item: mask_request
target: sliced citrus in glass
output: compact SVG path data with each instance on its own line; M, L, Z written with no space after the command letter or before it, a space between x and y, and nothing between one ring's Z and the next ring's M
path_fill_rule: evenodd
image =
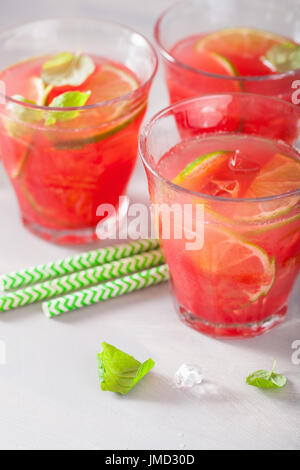
M205 224L205 236L204 247L200 250L196 252L187 252L192 259L195 267L199 273L199 278L210 287L213 302L217 299L221 309L236 312L246 306L257 301L262 297L267 296L275 282L276 276L276 260L268 256L267 252L258 246L248 242L229 231L210 224Z
M218 53L212 51L208 51L203 48L197 49L197 64L203 71L219 75L227 75L233 77L239 76L239 74L236 68L232 63L232 62L222 55Z
M134 75L114 65L106 64L101 67L101 69L91 76L85 83L85 89L93 91L89 103L92 104L101 103L101 102L114 99L127 94L138 88L139 83Z
M219 76L231 77L234 78L239 76L239 72L231 60L219 53L202 48L194 49L194 57L191 66L209 74L213 74ZM238 80L220 80L219 78L207 77L207 82L206 86L210 86L214 88L210 91L219 92L237 92L242 91L242 83ZM204 74L200 79L205 80Z
M131 92L139 86L139 83L136 77L127 69L110 64L104 64L98 65L96 70L82 85L75 87L72 86L54 87L48 97L48 104L58 95L67 91L71 91L74 88L79 91L83 92L89 90L93 92L90 100L90 104L100 103L107 100L114 99Z
M259 173L253 181L244 197L254 199L286 194L294 191L300 188L300 161L288 156L278 153L261 169ZM262 220L266 220L276 218L288 214L291 209L296 206L300 199L300 195L282 197L271 201L256 203L255 202L248 204L244 214L241 214L241 219Z
M230 28L221 30L207 35L200 39L195 46L197 50L204 49L223 55L224 57L235 56L245 56L252 57L255 55L263 55L272 47L277 44L283 44L287 42L286 38L271 33L250 28L244 28Z
M241 27L242 28L234 28L224 29L207 35L202 38L196 43L195 48L197 51L206 50L219 54L227 58L230 62L236 66L240 75L244 76L249 75L262 75L272 73L272 69L264 62L263 58L267 52L274 46L286 43L287 39L272 33L267 32L254 29Z
M200 192L203 187L209 180L216 173L221 170L222 166L227 163L229 159L234 153L230 151L218 151L206 154L199 157L186 166L177 176L172 182L184 188Z
M259 170L251 174L240 172L235 174L230 168L230 163L236 153L231 151L218 151L201 156L186 166L172 182L187 189L217 197L253 199L264 198L283 195L294 191L300 188L300 160L281 154L276 154ZM300 195L290 195L262 202L248 201L238 205L220 207L222 215L240 222L264 222L287 215L296 205L300 200Z
M139 87L139 83L136 77L128 71L111 64L105 64L98 67L95 72L87 79L85 83L75 89L81 92L91 92L87 105L91 105L105 103L95 108L87 110L82 110L76 119L62 122L58 122L53 132L49 131L49 138L55 141L55 146L64 148L81 147L87 144L97 142L106 138L114 134L125 127L135 119L137 115L145 109L146 103L138 103L131 111L132 99L123 99L118 101L117 99L131 93ZM48 97L48 105L57 96L62 93L73 90L73 87L66 87L53 88ZM63 131L59 133L56 130ZM76 128L76 136L74 131ZM109 102L115 100L115 102Z
M279 73L284 73L292 70L296 70L300 68L300 46L292 42L288 41L283 44L277 44L267 51L266 55L263 59L265 63Z

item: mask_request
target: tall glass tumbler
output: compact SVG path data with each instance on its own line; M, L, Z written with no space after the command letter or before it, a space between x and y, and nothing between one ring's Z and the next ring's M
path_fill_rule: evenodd
M259 41L259 32L266 32L271 43L278 37L283 38L283 42L293 40L300 45L300 3L296 0L287 0L283 3L276 0L221 0L184 0L175 4L162 14L158 20L155 29L155 37L163 59L167 84L169 91L171 104L187 98L204 94L231 92L247 92L275 96L281 99L292 101L294 96L294 104L300 104L300 94L296 92L294 87L300 86L300 69L282 73L270 74L267 69L251 75L239 76L239 72L225 57L221 57L219 53L210 55L200 55L195 52L196 44L200 37L219 31L227 29L230 34L239 28L244 28L245 38L245 44L250 43L250 50L256 48ZM219 46L223 47L224 40L221 35L217 40ZM246 54L243 58L243 63L253 60ZM258 31L258 36L251 37L253 31Z
M97 240L96 226L105 217L97 212L102 204L111 206L116 214L121 211L119 202L125 201L126 189L136 162L137 154L138 132L146 110L149 91L157 69L157 56L151 44L140 34L124 26L104 21L77 19L52 19L24 25L0 33L0 75L1 91L6 90L5 102L0 106L0 151L3 163L16 193L23 222L29 230L49 241L66 244L83 243ZM93 99L92 104L60 107L50 103L58 93L77 91L76 86L54 88L50 93L48 106L43 106L29 98L35 89L37 96L42 86L40 80L41 70L48 59L62 52L71 53L76 57L83 53L94 59L97 68L84 84ZM26 99L22 101L19 95Z
M143 128L140 138L140 153L146 170L157 229L171 274L172 289L177 310L182 321L198 331L217 337L248 337L263 334L284 320L287 312L289 298L300 268L300 161L299 156L300 108L281 100L252 94L223 94L205 96L182 101L160 112ZM262 172L275 194L268 197L228 197L203 193L182 186L176 178L180 171L181 181L194 171L196 178L218 165L218 158L225 172L229 163L246 189ZM245 166L237 153L231 163L224 151L212 153L221 138L223 143L242 141L246 153L254 149L255 165L250 162ZM273 144L269 166L265 166L265 149ZM204 145L210 149L206 159L202 159ZM294 187L292 191L284 192L287 187ZM289 152L295 156L291 158L285 157ZM215 186L221 183L213 182L211 188Z

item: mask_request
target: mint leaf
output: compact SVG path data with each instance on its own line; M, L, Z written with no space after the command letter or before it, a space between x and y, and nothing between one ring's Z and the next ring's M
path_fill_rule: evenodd
M275 360L272 371L263 370L259 370L248 376L246 380L247 384L255 387L268 389L273 388L282 388L286 385L287 381L286 377L280 374L276 374L274 371L276 366L276 362Z
M109 391L123 394L127 394L155 365L153 360L149 359L142 364L133 357L103 341L102 346L103 350L98 356L98 368L101 385L101 389L104 391Z
M43 70L57 71L63 69L68 66L72 63L75 57L74 54L67 52L63 52L58 54L48 61L43 65Z
M92 92L85 92L73 91L71 92L66 92L54 98L49 107L60 108L65 108L80 107L84 106L87 102ZM50 112L48 117L46 120L46 125L49 126L54 124L58 121L68 121L74 119L79 116L79 111L75 110L73 111L56 111Z
M300 47L295 44L290 42L286 42L286 43L273 46L267 53L263 60L278 72L283 73L294 70L300 69Z
M58 87L69 85L72 86L81 86L95 70L95 65L91 57L84 55L75 55L66 51L55 56L43 65L41 77L46 84Z

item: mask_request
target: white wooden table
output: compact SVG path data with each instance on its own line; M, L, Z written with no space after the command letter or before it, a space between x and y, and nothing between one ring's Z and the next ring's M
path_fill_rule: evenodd
M287 321L266 336L244 341L219 341L201 335L181 324L176 317L167 286L160 286L50 321L43 316L38 305L0 316L0 449L277 449L300 449L300 366L292 362L292 343L300 338L300 283L294 294ZM170 4L170 0L154 0L147 2L136 0L53 0L33 1L10 0L2 5L1 27L45 17L77 15L111 19L130 25L152 38L152 26L160 11ZM6 272L20 267L52 260L72 253L74 249L55 247L35 238L22 227L13 193L1 169L0 174L0 271ZM151 357L157 362L155 369L126 398L99 391L96 357L101 341L108 341L142 360ZM247 374L259 368L270 368L275 356L278 361L278 367L289 379L289 385L282 391L265 392L245 385ZM202 367L206 381L203 385L188 392L175 389L172 384L174 373L183 362L196 364ZM147 201L145 173L139 163L132 181L130 192L132 200ZM152 92L149 115L168 103L161 71Z

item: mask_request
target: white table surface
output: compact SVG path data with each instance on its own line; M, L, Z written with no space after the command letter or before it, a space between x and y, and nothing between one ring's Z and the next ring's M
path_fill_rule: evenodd
M5 346L6 357L0 356L0 449L256 449L300 449L300 366L292 363L292 342L300 339L299 282L292 300L287 321L266 336L244 341L219 341L199 334L180 323L175 314L167 285L156 287L74 313L53 321L46 319L37 305L3 315L0 320L0 353ZM69 15L111 19L130 25L152 38L152 29L155 19L163 8L171 4L171 0L50 0L10 0L1 5L0 28L35 19ZM49 261L70 254L76 250L49 245L29 234L21 225L13 192L0 168L0 271L4 273L25 266ZM101 341L107 341L143 360L152 357L158 365L126 398L100 391L97 373L96 357ZM278 361L278 367L289 379L289 385L282 391L265 392L245 385L245 377L255 369L271 367L275 356ZM206 382L202 385L189 391L176 390L172 384L174 373L183 362L198 364L203 370ZM133 200L147 200L146 179L140 163L136 170L129 192ZM149 116L168 102L160 70L154 86L150 101Z

